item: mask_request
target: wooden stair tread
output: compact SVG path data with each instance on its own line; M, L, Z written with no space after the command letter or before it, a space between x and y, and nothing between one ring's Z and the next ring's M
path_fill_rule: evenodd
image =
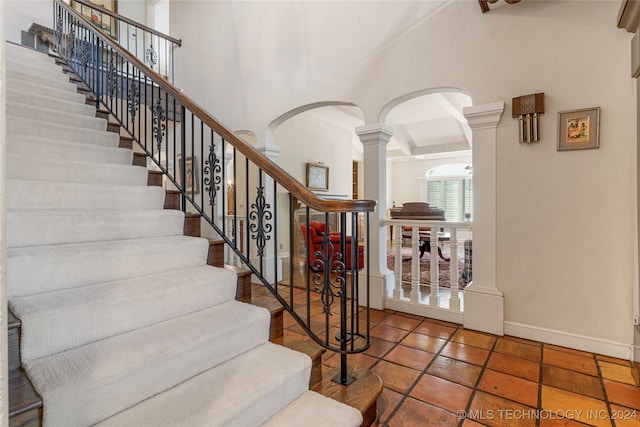
M347 387L343 386L333 381L332 378L339 374L341 368L325 369L322 375L322 380L310 388L315 391L325 396L346 404L357 409L362 413L364 420L362 426L366 426L375 425L377 418L377 400L382 392L383 386L380 377L372 371L358 367L352 367L348 368L348 375L355 375L357 379Z
M19 368L9 371L9 416L12 417L33 409L40 408L43 406L43 402L41 398L36 392L26 374L22 368Z
M224 268L234 272L240 277L246 276L252 274L251 270L250 270L246 268L230 265L224 264ZM225 243L223 240L219 240L218 243L224 245ZM211 240L210 239L210 244L212 244Z
M11 311L12 310L7 310L8 316L8 327L9 329L20 328L21 326L21 321L17 318L15 316Z
M296 351L306 354L313 360L322 356L327 350L319 345L313 342L309 341L303 341L289 336L285 334L283 337L275 341L274 342Z

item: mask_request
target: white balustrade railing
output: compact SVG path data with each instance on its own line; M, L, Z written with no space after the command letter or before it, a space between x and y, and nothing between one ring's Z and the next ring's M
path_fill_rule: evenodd
M459 283L462 272L459 267L459 260L464 259L464 241L471 240L472 222L456 222L395 219L381 221L382 225L391 226L392 250L395 259L393 268L395 276L394 288L386 297L386 308L458 323L462 323L464 307L463 294ZM443 266L449 269L449 288L442 287L440 282L441 272L439 259L447 261L445 255L448 251L449 263L443 262ZM420 261L426 252L430 252L429 276L427 280L421 280L421 268ZM411 282L404 282L402 277L403 265L409 263L411 267ZM411 257L403 259L403 244L410 241Z

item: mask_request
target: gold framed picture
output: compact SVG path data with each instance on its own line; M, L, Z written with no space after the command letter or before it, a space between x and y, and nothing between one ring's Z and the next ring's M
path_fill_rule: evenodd
M306 185L309 189L319 191L328 191L329 185L329 167L321 163L306 163Z
M92 5L87 5L74 0L71 0L71 6L83 16L90 21L105 34L117 40L118 38L118 29L117 20L107 12L112 12L117 13L117 0L86 0L85 3L89 3Z
M579 110L563 111L558 113L558 151L599 148L599 125L600 107L594 107Z

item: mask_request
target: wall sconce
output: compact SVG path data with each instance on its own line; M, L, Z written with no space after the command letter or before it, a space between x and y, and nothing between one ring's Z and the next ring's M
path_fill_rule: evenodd
M519 97L512 99L512 116L519 119L519 143L531 143L539 141L539 115L544 113L544 93L538 93Z

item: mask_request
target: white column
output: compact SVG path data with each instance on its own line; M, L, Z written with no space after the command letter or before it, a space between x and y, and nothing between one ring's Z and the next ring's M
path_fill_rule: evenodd
M387 268L386 227L380 224L380 220L386 219L387 202L386 187L386 147L393 132L392 128L379 123L371 124L356 128L357 133L363 145L364 187L364 199L377 200L376 211L370 214L369 256L370 260L369 270L370 274L370 307L377 309L385 309L385 298L393 287L393 272ZM359 281L361 301L366 301L366 277L361 277Z
M472 131L473 151L474 221L473 226L473 282L464 290L464 327L500 335L504 332L504 308L503 293L497 289L496 278L496 169L497 127L504 109L504 101L464 108L464 114Z
M0 197L0 228L3 232L0 233L0 303L3 307L0 313L0 343L1 347L0 354L0 409L0 426L8 425L8 409L9 405L8 396L8 385L9 381L8 376L8 355L7 351L8 343L7 333L8 329L6 289L5 277L6 273L5 256L6 258L5 235L4 231L5 223L5 213L6 207L4 201L4 197ZM6 47L5 39L4 28L0 28L0 171L4 171L0 174L0 194L5 195L6 163L6 83L7 85L5 62ZM5 15L5 2L0 2L0 23L4 23Z

